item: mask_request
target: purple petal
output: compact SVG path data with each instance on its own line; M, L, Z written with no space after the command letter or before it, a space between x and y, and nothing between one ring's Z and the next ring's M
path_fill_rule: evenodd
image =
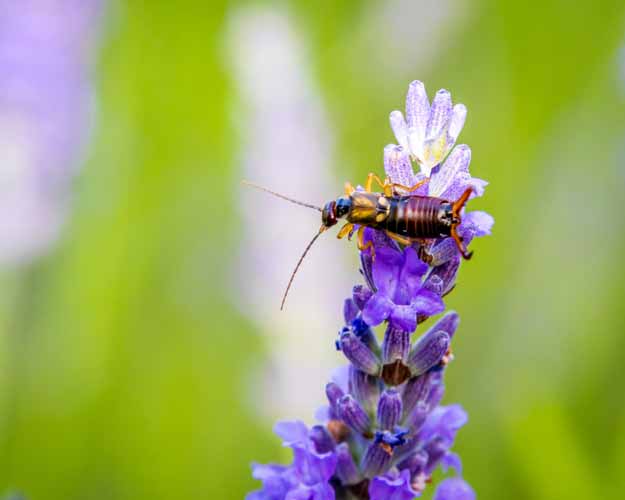
M352 298L347 298L349 299L345 299L343 309L344 322L348 325L356 318L359 312L359 308L355 302Z
M459 455L455 453L448 452L441 461L441 468L445 473L451 468L455 469L458 474L462 474L462 463Z
M438 485L434 496L434 500L476 500L476 495L472 488L460 477L455 477L453 478L447 478Z
M310 486L301 485L289 491L284 498L284 500L335 500L335 493L333 488L328 483L321 483Z
M384 391L380 397L377 410L377 420L379 429L392 430L398 425L402 415L402 399L399 393L396 389L390 388Z
M471 149L466 145L462 144L454 148L443 164L439 167L438 171L434 172L429 183L429 196L442 197L453 201L457 198L448 198L448 191L455 186L453 184L458 182L458 176L460 176L468 174L468 170L471 159ZM463 180L464 185L466 185L466 180Z
M370 298L373 294L370 289L363 285L357 285L353 287L352 298L357 307L361 310L363 309L366 303Z
M445 238L434 245L429 251L432 261L430 265L438 267L446 263L459 258L459 253L455 241L451 238Z
M422 374L426 372L431 368L439 364L447 351L449 347L450 339L448 334L443 331L429 331L419 339L413 348L408 358L407 363L412 372L413 376Z
M321 425L315 425L310 428L309 437L310 441L314 444L314 451L321 454L329 452L334 451L335 447L335 443L325 426Z
M378 253L390 252L394 252L401 255L401 251L397 243L389 237L387 236L385 232L372 229L367 227L364 232L364 243L372 242L376 253L376 261L378 261ZM368 284L372 291L377 291L378 289L373 274L374 260L371 256L371 252L368 250L360 253L363 274Z
M387 451L388 449L375 442L371 442L368 447L362 459L362 472L365 477L371 478L385 472L390 466L393 457L392 452Z
M440 296L426 289L422 288L417 293L410 305L415 308L416 312L427 316L431 316L443 312L445 308L444 304Z
M308 430L305 424L300 421L281 421L276 423L273 430L275 434L279 436L283 441L283 446L292 446L296 444L303 444L308 442Z
M418 256L416 251L413 247L409 247L404 250L404 263L401 269L399 279L397 290L394 299L395 303L404 305L409 304L416 295L421 286L421 279L428 269L428 265L423 262Z
M400 274L403 268L404 262L403 252L387 248L376 249L376 255L373 264L373 278L377 291L392 299L395 297L396 290L400 280Z
M419 493L411 488L410 479L410 471L405 469L398 473L388 473L382 476L374 477L371 481L369 487L370 500L412 500Z
M466 107L462 104L456 104L453 108L452 115L449 123L448 134L448 147L451 148L455 143L464 125L466 118L467 111Z
M436 322L428 331L428 333L431 331L445 331L449 336L451 340L460 322L460 318L458 314L454 311L449 311Z
M378 358L365 343L364 343L353 333L349 330L346 330L341 333L339 342L340 347L344 354L355 367L364 372L373 375L377 375L380 370L380 363Z
M343 392L347 392L348 390L349 369L348 365L343 365L333 370L331 377L331 381L337 385Z
M409 429L412 434L419 431L425 422L430 411L429 406L423 402L419 402L413 409L407 417L403 424L403 425Z
M425 137L428 139L438 136L443 129L448 123L451 117L452 111L452 102L450 93L444 89L440 89L437 93L432 102L429 119L427 124Z
M292 488L296 487L298 481L295 472L292 467L268 464L269 465L257 464L252 464L253 472L253 477L262 481L263 485L262 489L250 493L246 496L246 500L282 500Z
M471 178L468 184L474 189L474 193L473 197L479 197L483 196L486 187L489 183L482 179L471 177Z
M413 332L417 326L417 309L412 305L395 305L390 312L390 323L393 328L409 332Z
M375 293L367 303L362 313L362 317L367 324L374 326L381 324L384 320L388 318L394 306L393 302L386 296L380 293Z
M336 447L337 463L336 473L341 482L346 485L352 485L356 484L362 480L362 477L353 459L351 452L347 443L341 443Z
M322 405L315 410L314 415L314 420L324 424L336 417L332 410L332 408L328 405Z
M429 372L419 376L410 378L404 387L402 395L404 413L406 417L419 402L424 404L432 386L439 382L434 372Z
M405 120L404 119L403 114L399 111L394 111L390 114L389 121L390 119L390 124L399 145L406 151L408 150L408 128Z
M448 260L439 265L440 255L437 248L435 254L431 254L433 257L432 262L434 266L432 270L424 282L423 287L433 292L442 297L449 293L455 284L456 278L460 263L460 257L458 251L454 255L453 248L449 250Z
M336 469L337 456L332 452L322 453L315 452L298 445L293 448L294 456L293 466L300 481L308 485L313 485L317 483L328 481Z
M385 172L392 182L408 186L412 186L416 184L417 180L414 174L407 151L408 151L407 147L402 147L392 144L385 146L384 153L384 164Z
M473 211L467 213L463 216L462 223L459 229L461 236L468 238L479 237L491 234L491 230L494 223L494 218L488 213L481 211Z
M474 189L470 196L470 199L482 196L484 193L485 188L488 184L488 182L476 178L472 178L469 172L459 172L450 187L443 193L441 197L453 201L459 198L468 187Z
M468 421L468 417L463 408L458 404L435 408L429 416L424 426L421 430L419 436L421 440L426 442L431 440L436 437L442 438L449 448L453 442L457 431Z
M387 329L386 329L382 346L382 357L383 363L392 363L398 359L404 361L410 349L410 331L401 330L393 327L392 325L388 325Z
M408 127L414 129L424 138L428 120L430 113L430 106L426 91L423 82L415 80L411 83L409 87L406 99L406 119Z
M264 464L252 463L252 474L253 478L260 480L264 480L270 478L274 476L278 476L283 474L287 471L288 467L283 465L271 464Z
M360 434L365 434L370 432L371 422L367 414L362 407L353 396L347 394L341 398L338 402L339 411L341 419L351 428L356 432Z
M370 375L350 365L349 370L349 391L356 399L366 412L372 413L376 406L381 391L379 379L375 376Z

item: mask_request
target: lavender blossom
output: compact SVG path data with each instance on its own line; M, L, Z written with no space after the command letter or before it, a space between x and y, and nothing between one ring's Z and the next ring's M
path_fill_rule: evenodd
M452 105L451 93L444 89L439 90L430 104L424 85L419 81L415 81L410 84L406 100L406 115L405 119L400 111L393 111L390 116L390 123L400 146L418 162L424 175L429 176L433 168L437 166L447 155L455 143L463 127L466 118L467 110L463 104ZM414 185L414 183L408 183L403 185Z
M71 180L82 159L84 146L88 137L93 89L90 79L94 42L101 11L102 0L26 0L17 2L3 2L0 11L0 125L2 172L0 178L0 262L12 262L29 260L47 250L57 236L67 211Z
M467 110L463 104L452 106L450 93L443 89L439 90L430 106L424 85L417 80L410 84L406 100L406 120L400 111L391 112L391 125L399 145L389 144L384 151L384 163L386 174L392 182L406 186L412 186L427 178L429 181L416 190L414 194L437 197L454 201L468 188L473 188L472 198L482 196L488 183L482 179L474 178L470 175L469 168L471 153L469 146L463 144L453 147L464 124ZM467 246L473 238L490 234L494 219L488 213L475 211L464 215L458 231ZM452 239L444 239L439 241L427 243L423 251L429 255L430 264L439 265L457 258L458 254ZM412 165L413 160L420 170L415 175Z
M344 323L335 344L349 362L326 386L328 405L317 413L318 425L309 431L301 424L290 424L289 432L278 429L286 444L294 449L294 460L291 466L255 466L255 476L263 480L263 489L249 495L247 499L332 499L409 500L422 493L436 469L454 469L457 476L443 480L434 494L436 500L474 500L475 493L461 477L462 467L460 457L452 451L457 432L469 419L460 404L440 405L445 391L444 374L453 357L450 346L459 325L459 315L451 310L434 321L429 328L413 339L419 324L444 311L443 298L454 289L461 258L455 246L447 248L445 238L403 247L383 232L366 227L363 239L374 248L361 251L361 273L365 282L355 286L343 305ZM413 185L421 176L432 174L419 193L455 199L469 185L477 195L482 195L486 183L469 175L470 149L466 146L457 146L441 165L440 162L455 143L466 113L464 106L452 108L449 93L439 92L430 109L422 84L411 84L407 113L406 136L399 134L404 127L396 114L394 126L401 144L385 151L385 167L392 181L404 185ZM484 212L471 212L465 215L460 230L465 240L489 233L494 219ZM385 323L384 337L381 345L371 327ZM421 163L422 173L413 175L410 155ZM420 147L417 140L422 135L423 141Z

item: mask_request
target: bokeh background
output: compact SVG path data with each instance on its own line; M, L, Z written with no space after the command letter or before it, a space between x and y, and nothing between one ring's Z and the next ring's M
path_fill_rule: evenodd
M474 242L475 258L464 266L448 304L462 315L445 401L463 403L471 418L456 442L467 478L483 499L620 499L625 491L625 392L622 383L625 326L625 3L618 0L586 1L404 0L299 2L30 0L0 4L0 496L20 493L33 500L106 499L242 498L255 485L248 463L289 458L270 429L279 416L310 421L332 367L344 362L332 347L340 323L341 299L358 280L355 246L329 238L319 242L298 277L285 314L277 312L281 290L301 249L318 226L317 215L240 187L243 176L317 204L340 193L343 180L362 181L368 171L382 172L382 148L394 139L388 125L388 112L401 108L409 81L420 78L431 94L443 86L470 109L460 140L473 148L472 174L490 181L486 196L472 204L495 215L494 235Z

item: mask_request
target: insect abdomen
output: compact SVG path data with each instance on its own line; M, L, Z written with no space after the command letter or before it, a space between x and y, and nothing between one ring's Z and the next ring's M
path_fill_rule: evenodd
M438 238L442 236L449 236L450 232L450 227L442 222L439 217L441 205L445 201L438 198L421 196L402 196L390 198L391 205L389 214L385 221L387 230L399 235L411 238Z

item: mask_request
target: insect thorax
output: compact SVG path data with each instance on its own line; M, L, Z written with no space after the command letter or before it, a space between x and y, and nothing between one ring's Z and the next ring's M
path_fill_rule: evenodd
M388 199L380 193L372 193L355 191L351 195L351 208L347 217L349 222L356 224L360 224L374 227L385 220L388 216L390 209L390 203Z

